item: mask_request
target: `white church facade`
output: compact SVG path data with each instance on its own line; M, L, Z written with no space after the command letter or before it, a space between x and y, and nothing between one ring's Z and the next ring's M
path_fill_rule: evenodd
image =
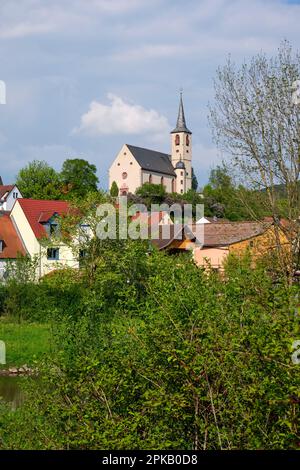
M186 125L182 96L181 93L177 123L175 128L171 133L171 155L135 146L124 144L110 168L109 173L109 189L115 181L119 190L119 195L125 195L129 193L135 193L137 189L145 183L162 184L165 188L167 192L176 192L182 194L188 191L192 186L192 134Z

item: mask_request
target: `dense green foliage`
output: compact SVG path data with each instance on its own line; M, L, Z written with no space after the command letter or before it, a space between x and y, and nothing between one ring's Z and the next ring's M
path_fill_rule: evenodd
M145 205L149 208L151 207L151 204L161 204L163 203L165 199L167 194L164 186L160 184L144 183L143 185L136 190L136 195L141 197L142 198Z
M57 172L54 168L50 167L46 162L35 160L19 171L16 182L16 184L24 197L34 199L47 199L51 200L62 199L73 199L86 197L89 192L97 192L97 187L98 179L96 175L96 166L82 159L66 159L63 164L61 172Z
M68 159L64 161L60 175L61 182L66 191L66 195L74 197L79 198L85 197L89 192L97 192L97 185L99 181L96 175L96 166L87 162L86 160L80 159Z
M35 160L19 171L16 182L16 184L24 197L34 199L60 199L60 182L58 173L44 161L39 161Z
M299 367L291 362L291 344L299 335L299 314L295 315L296 296L299 291L298 286L286 287L278 278L275 283L263 265L250 269L250 259L229 259L223 279L214 273L205 273L184 257L174 257L154 251L149 255L148 243L113 241L100 242L94 255L97 260L92 271L87 267L78 272L69 270L52 273L36 285L35 299L43 305L44 318L52 325L53 354L40 364L40 379L27 384L27 398L25 404L15 413L2 411L0 418L0 447L8 449L253 449L296 448L299 444L299 417L300 382Z

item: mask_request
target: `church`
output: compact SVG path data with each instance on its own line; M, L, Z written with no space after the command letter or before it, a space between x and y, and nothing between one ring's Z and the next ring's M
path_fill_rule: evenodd
M192 186L192 133L187 127L185 118L183 102L181 92L180 97L179 109L176 127L171 133L171 155L131 145L124 144L110 168L109 173L109 189L115 181L119 190L119 195L126 195L134 192L145 183L162 184L168 192L186 193Z

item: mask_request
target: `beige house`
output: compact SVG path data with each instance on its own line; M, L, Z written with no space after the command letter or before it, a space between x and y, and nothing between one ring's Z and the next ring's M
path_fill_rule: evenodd
M79 256L75 257L72 251L69 247L58 241L59 225L59 217L68 213L69 209L68 203L63 201L34 200L22 198L17 200L14 205L10 214L10 218L21 242L25 252L33 258L36 257L38 261L37 276L39 278L56 269L64 267L70 267L75 268L79 267ZM53 243L49 242L53 239Z
M165 188L167 192L176 192L182 194L188 191L192 186L192 144L191 131L187 128L185 119L183 103L181 94L177 122L175 129L171 133L171 155L131 145L124 144L110 168L109 173L109 189L115 181L119 190L119 195L125 195L129 193L135 193L137 189L145 183L162 184Z

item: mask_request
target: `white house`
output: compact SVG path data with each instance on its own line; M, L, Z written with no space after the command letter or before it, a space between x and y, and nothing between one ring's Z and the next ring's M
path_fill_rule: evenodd
M25 249L27 254L33 258L36 256L38 260L37 275L39 278L52 271L64 267L79 268L79 253L77 257L68 246L59 241L59 236L56 236L59 230L59 217L69 213L69 205L66 201L37 200L21 198L16 201L10 214L10 218L17 232L22 245ZM49 238L53 238L53 243L48 243Z
M22 198L22 194L21 193L16 185L0 185L0 211L11 211L14 204L17 199Z

